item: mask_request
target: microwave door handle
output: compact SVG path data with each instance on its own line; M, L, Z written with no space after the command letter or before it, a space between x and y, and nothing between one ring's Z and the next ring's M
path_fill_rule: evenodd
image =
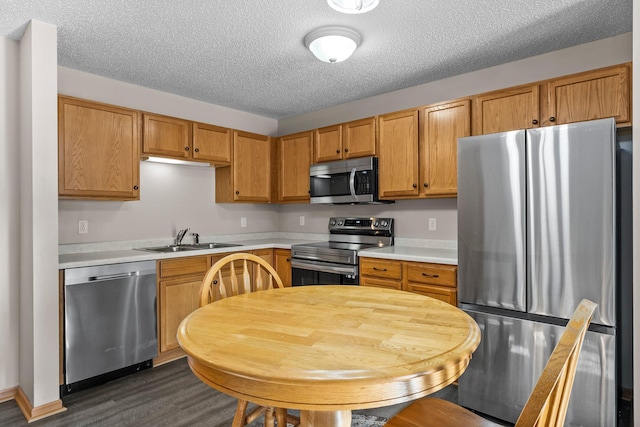
M350 191L353 198L355 199L357 198L355 188L355 183L356 167L352 168L350 175L350 179L349 183L350 187Z

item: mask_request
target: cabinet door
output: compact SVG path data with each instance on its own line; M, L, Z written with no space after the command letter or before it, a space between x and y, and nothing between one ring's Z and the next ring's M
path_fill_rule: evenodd
M475 96L473 112L473 134L478 135L536 127L539 127L539 85L533 85L521 86Z
M191 122L176 118L145 113L143 116L144 125L143 142L143 154L167 156L181 158L191 158Z
M271 188L271 139L267 136L238 131L234 131L233 150L233 175L234 201L261 202L270 202Z
M418 196L419 173L418 168L418 109L382 115L378 117L379 138L378 142L379 164L379 195L381 199L409 198Z
M159 281L160 296L159 313L160 325L159 340L160 352L165 352L179 347L176 337L177 331L180 324L185 317L198 308L199 290L204 274L165 280Z
M232 145L233 131L227 128L199 123L193 123L192 128L193 142L192 140L193 152L193 159L207 161L217 166L228 166L231 162L231 149Z
M375 156L376 152L376 128L375 117L371 117L364 119L358 120L346 123L342 125L343 137L343 159L371 156Z
M625 65L591 71L559 79L551 80L548 84L548 97L549 119L543 124L563 124L581 121L613 117L618 124L630 124L631 119L630 112L630 95L629 66Z
M276 151L278 156L277 167L278 170L277 174L278 186L277 196L279 202L309 202L310 198L309 191L309 172L312 159L312 153L313 132L310 131L282 137L278 138Z
M426 196L441 196L446 195L455 196L457 192L457 138L470 135L470 100L466 99L424 107L421 111L420 160L421 183L419 184L421 195Z
M291 251L287 249L275 249L274 252L275 263L275 267L276 271L282 280L285 287L290 287L292 274L291 269Z
M338 160L342 159L342 140L343 136L341 124L332 126L316 129L314 141L314 163L318 163Z
M139 172L140 116L137 111L66 97L59 97L59 124L59 153L58 157L59 169L59 197L64 198L131 200L139 200Z

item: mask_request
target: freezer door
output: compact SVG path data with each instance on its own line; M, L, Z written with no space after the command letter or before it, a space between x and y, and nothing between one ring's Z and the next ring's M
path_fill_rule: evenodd
M527 193L529 209L527 216L527 249L529 291L528 302L530 313L568 319L581 299L587 298L599 304L592 323L615 326L615 141L615 123L613 119L607 119L552 127L527 130Z
M458 398L461 405L512 423L516 421L534 386L564 329L560 326L491 314L468 311L481 328L482 340L466 371L459 379ZM607 427L616 426L615 352L615 336L588 331L586 335L579 361L569 404L565 426Z
M469 303L522 311L526 309L525 272L525 170L525 131L514 131L502 133L462 138L458 140L458 281L459 301Z

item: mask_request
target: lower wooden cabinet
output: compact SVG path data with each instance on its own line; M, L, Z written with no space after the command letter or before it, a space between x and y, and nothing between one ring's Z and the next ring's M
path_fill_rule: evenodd
M157 261L158 305L158 357L154 360L154 364L160 364L184 355L176 339L177 330L182 320L189 314L199 307L198 299L200 286L206 272L210 266L210 256L204 255Z
M291 250L287 249L274 249L274 266L285 287L290 287L292 278L291 265Z
M409 291L435 298L453 305L457 305L457 266L416 262L387 260L383 259L360 257L360 285L381 287Z

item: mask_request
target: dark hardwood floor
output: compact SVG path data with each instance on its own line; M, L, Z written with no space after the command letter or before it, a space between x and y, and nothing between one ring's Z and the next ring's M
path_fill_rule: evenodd
M0 403L0 426L23 427L116 426L155 426L230 427L236 404L236 400L207 386L194 376L184 358L173 362L114 380L102 385L73 393L62 398L67 411L30 424L26 422L15 401ZM384 419L390 418L407 404L401 404L382 408L352 411L355 414L378 417ZM457 386L450 386L432 395L457 403ZM632 418L628 404L625 410L624 404L621 408L622 418L619 427L633 427ZM257 427L261 425L260 418L251 425Z

